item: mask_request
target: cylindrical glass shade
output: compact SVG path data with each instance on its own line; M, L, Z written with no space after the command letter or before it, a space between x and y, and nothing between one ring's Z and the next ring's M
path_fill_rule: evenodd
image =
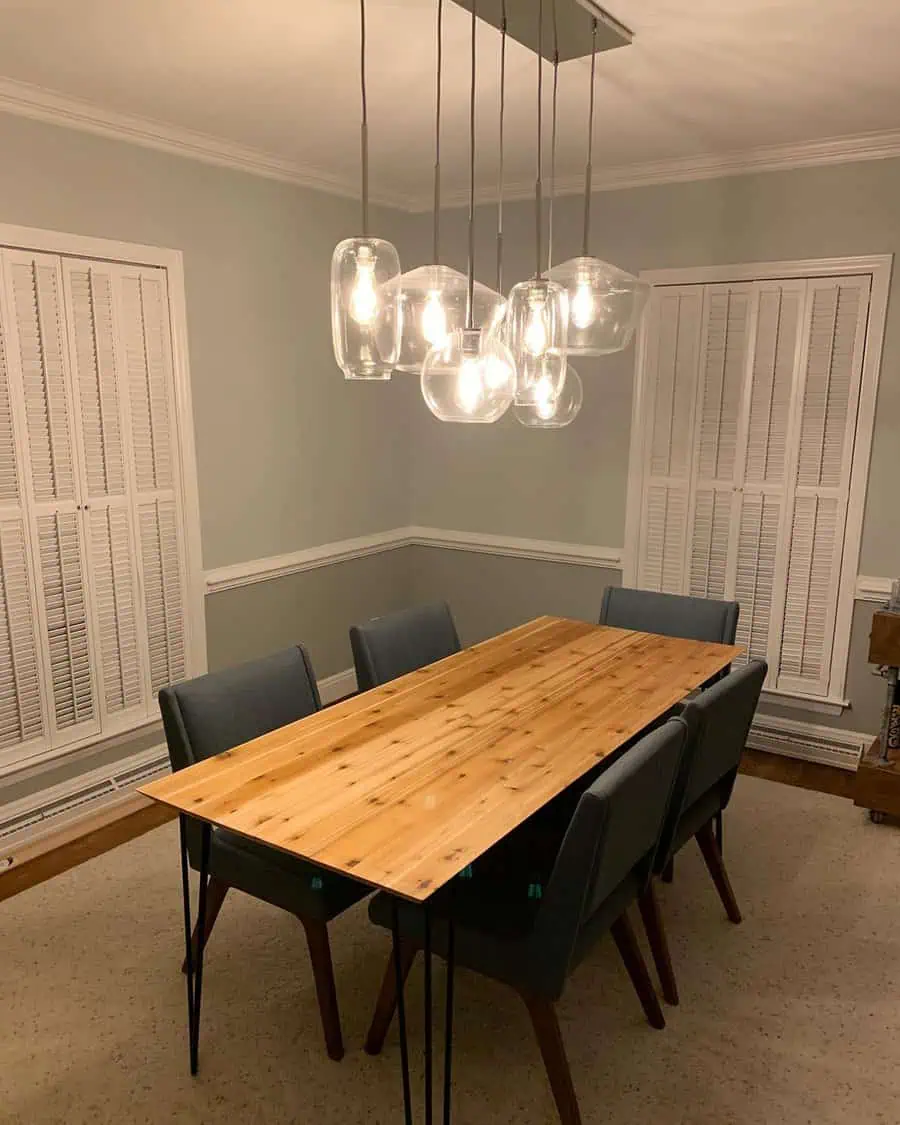
M419 374L426 356L432 347L445 345L453 332L465 328L467 316L468 280L462 273L444 265L426 265L400 275L385 286L392 298L398 292L401 326L399 355L394 367L401 371ZM482 284L475 283L473 294L473 322L478 329L492 324L504 302L502 296Z
M509 295L505 325L505 341L512 355L517 374L515 401L524 405L535 402L539 387L549 386L554 399L561 391L566 369L569 310L567 293L564 287L549 279L535 278L515 286Z
M567 349L571 355L604 355L623 350L630 342L638 325L650 291L650 286L633 275L599 259L591 257L577 257L553 267L548 275L566 288L569 298L570 317Z
M382 239L357 237L342 241L335 249L332 260L331 281L331 302L334 356L347 379L388 380L395 365L400 341L399 294L385 288L385 284L401 274L398 252L391 243Z
M515 369L509 350L496 337L481 329L462 329L453 333L443 347L434 347L428 352L421 371L420 382L423 396L431 412L443 422L492 423L502 417L512 403L515 390Z
M523 425L529 428L555 429L569 425L577 416L581 409L583 398L583 390L582 381L572 366L568 363L563 387L559 395L554 398L550 392L550 379L541 382L536 391L534 402L527 405L515 404L513 408L517 420Z

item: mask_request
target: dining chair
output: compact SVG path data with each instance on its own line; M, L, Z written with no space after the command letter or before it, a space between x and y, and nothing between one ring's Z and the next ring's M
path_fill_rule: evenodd
M350 628L350 639L359 691L365 691L460 651L461 647L452 614L446 602L439 601L390 613Z
M655 1028L664 1028L665 1020L626 911L648 883L686 740L687 723L676 716L643 738L619 758L582 794L540 896L526 895L507 879L454 880L429 901L433 950L446 958L448 935L447 918L453 919L455 963L511 986L521 995L530 1014L562 1124L579 1125L579 1109L555 1008L567 978L606 931L610 930L648 1021ZM425 917L422 907L394 899L382 891L370 902L370 916L377 925L391 929L395 911L398 919L401 987L423 942ZM371 1055L380 1052L396 1006L398 975L390 958L365 1046Z
M177 771L319 711L321 705L315 677L305 647L298 645L263 658L161 689L159 700L172 768ZM338 1061L344 1052L327 926L328 922L371 891L362 885L231 831L213 827L210 840L204 938L207 942L228 891L233 888L295 914L304 926L328 1055ZM194 822L188 824L188 849L192 868L200 870L200 825ZM199 919L193 937L195 952L200 945Z
M683 706L681 716L688 726L688 741L654 867L654 875L661 875L678 851L692 838L696 839L708 870L730 921L739 925L742 916L726 870L722 854L721 815L730 801L741 758L767 672L765 661L754 660L730 673ZM643 890L638 903L665 999L672 1004L678 1004L678 992L660 907L651 878Z
M734 644L739 614L739 604L735 602L635 589L626 587L606 587L602 600L599 624L701 641Z

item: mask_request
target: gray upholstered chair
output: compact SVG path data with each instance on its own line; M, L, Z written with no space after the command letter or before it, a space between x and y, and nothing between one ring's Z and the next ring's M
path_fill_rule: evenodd
M447 916L454 918L456 963L509 985L522 995L531 1017L563 1125L576 1125L581 1119L554 1005L562 993L567 977L605 932L610 929L651 1026L664 1028L665 1020L625 909L639 897L649 880L686 741L687 724L676 716L643 738L603 772L581 798L539 896L533 896L507 879L456 879L429 902L433 948L441 957L447 954ZM379 893L370 903L370 916L376 924L391 928L395 905L399 919L401 970L404 980L424 939L423 909ZM380 1052L396 1005L397 978L390 960L365 1046L369 1054Z
M689 728L688 742L654 868L655 874L661 874L677 852L693 837L697 840L707 867L730 921L738 925L742 918L722 857L721 814L729 803L741 758L766 675L768 665L763 661L751 661L708 688L683 707L681 714ZM651 880L640 897L640 908L666 1001L678 1004L678 994L660 909Z
M359 690L364 691L460 651L460 643L450 609L446 602L435 602L394 612L374 619L365 624L351 626L350 639Z
M267 657L161 689L159 700L172 768L178 770L215 755L318 711L321 705L315 678L305 649L299 645ZM295 914L305 929L328 1053L333 1060L343 1057L343 1045L327 928L327 922L370 892L368 888L238 834L215 827L211 833L205 935L207 941L229 888L234 888ZM188 843L191 866L200 869L200 832L197 823L189 826ZM195 950L199 939L199 923L194 935Z
M734 644L739 612L739 603L619 587L607 587L603 595L599 623L615 627L703 641Z

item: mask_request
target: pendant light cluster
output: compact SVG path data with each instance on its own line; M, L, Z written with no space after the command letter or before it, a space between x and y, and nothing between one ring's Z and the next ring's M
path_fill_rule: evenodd
M649 288L642 281L588 254L591 181L591 135L588 144L583 252L580 257L552 267L552 213L554 193L559 56L554 42L553 126L549 244L546 267L543 252L543 78L541 45L544 0L539 0L535 277L514 286L507 301L502 295L503 229L503 155L507 24L504 0L501 29L500 178L497 245L497 290L474 281L476 69L477 0L472 0L469 160L468 270L466 276L440 262L441 125L443 0L437 0L437 46L433 242L432 262L403 274L394 245L370 235L368 221L368 145L365 0L360 0L361 74L362 235L342 241L333 252L331 283L334 354L347 380L388 380L393 370L419 374L423 397L435 417L447 422L492 423L512 408L517 421L529 428L559 428L572 422L582 407L582 382L569 363L569 355L603 355L625 348L633 337ZM591 73L590 134L593 126L597 21L594 23Z

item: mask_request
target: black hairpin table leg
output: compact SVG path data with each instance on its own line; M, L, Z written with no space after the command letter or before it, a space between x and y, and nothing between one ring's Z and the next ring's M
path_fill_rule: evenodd
M190 1072L196 1076L198 1068L199 1034L205 937L205 930L211 827L208 823L201 824L201 853L196 958L191 933L191 921L188 842L188 818L183 813L179 817L186 955Z
M412 1114L408 1046L405 1012L405 983L401 960L399 913L397 901L393 899L392 908L393 949L397 1003L397 1012L400 1046L405 1125L412 1125Z

